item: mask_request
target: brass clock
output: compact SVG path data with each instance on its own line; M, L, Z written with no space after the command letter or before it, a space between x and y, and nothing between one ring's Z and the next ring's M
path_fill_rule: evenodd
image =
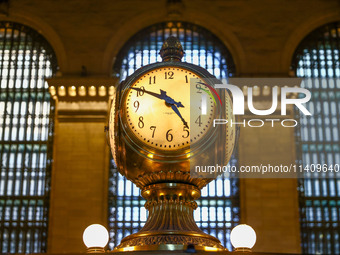
M234 145L234 128L225 127L222 142L226 145L221 152L220 148L216 148L216 130L213 126L213 118L232 120L231 109L231 101L228 95L224 96L225 106L217 104L213 96L207 96L203 112L202 97L203 92L209 92L213 84L213 76L206 70L196 65L180 62L184 53L181 45L176 37L169 37L164 44L160 53L163 61L140 68L119 85L117 89L116 97L111 108L109 128L111 149L119 172L137 185L142 191L142 195L147 201L145 206L150 212L147 222L140 232L134 234L124 238L116 250L153 250L164 249L163 245L170 245L169 248L180 250L189 244L193 244L202 249L209 247L219 250L224 250L218 239L202 232L196 225L193 219L193 211L198 205L193 201L200 196L200 189L210 182L213 178L193 178L190 174L190 164L196 163L196 159L205 159L207 155L206 150L215 154L226 153L226 164L229 159Z

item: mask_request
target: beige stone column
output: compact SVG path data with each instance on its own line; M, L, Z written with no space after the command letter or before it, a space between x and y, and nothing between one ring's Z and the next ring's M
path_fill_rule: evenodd
M298 200L297 181L295 174L287 175L288 178L260 178L241 178L240 183L241 205L241 223L248 224L254 228L257 234L257 242L253 249L254 252L300 253L300 232ZM280 110L280 100L278 100L278 108L271 116L258 116L251 113L247 107L245 107L246 114L237 122L246 122L246 127L240 127L241 131L239 141L239 162L240 166L258 166L271 164L272 166L279 165L289 166L295 163L295 151L294 128L288 127L283 127L280 122L284 119L294 119L292 112L292 107L287 108L289 113L285 116L281 116ZM261 85L254 90L253 89L255 109L270 109L272 100L271 95L266 93L272 89L270 86L265 88ZM251 119L260 119L264 121L264 126L260 127L249 127L247 123ZM272 128L272 122L265 119L277 119ZM250 125L260 125L260 122L254 122ZM292 123L285 123L292 126Z
M300 238L299 219L298 202L297 179L293 178L270 178L254 179L246 178L240 180L241 208L241 222L251 225L256 231L257 235L257 241L253 251L262 252L300 253ZM272 128L267 125L259 129L249 128L243 129L239 144L240 165L249 166L258 166L262 164L281 165L289 165L294 162L294 142L292 130L280 127Z
M111 78L55 78L48 80L50 92L56 101L55 133L53 151L53 163L51 185L48 246L48 253L69 253L84 252L86 248L82 240L83 231L90 224L97 223L107 225L107 209L109 154L109 148L106 142L104 127L107 122L110 95L113 91L115 80Z

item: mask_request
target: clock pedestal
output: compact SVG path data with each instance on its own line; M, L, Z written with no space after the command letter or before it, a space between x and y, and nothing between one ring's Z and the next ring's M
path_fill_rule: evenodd
M212 251L225 250L218 239L205 233L199 229L194 220L193 215L193 211L197 208L197 204L194 200L200 197L200 190L194 185L182 183L159 183L145 187L142 191L142 195L147 201L145 205L149 212L149 216L147 221L143 228L137 233L131 235L123 239L121 243L116 249L116 251L137 250L186 250L188 245L193 245L196 250L208 250Z

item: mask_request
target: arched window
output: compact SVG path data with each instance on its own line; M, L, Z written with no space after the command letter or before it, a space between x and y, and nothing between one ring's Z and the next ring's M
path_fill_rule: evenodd
M142 66L152 63L162 61L158 53L167 37L171 35L177 36L181 42L185 52L182 61L200 65L219 78L226 78L232 76L235 72L233 61L230 53L217 37L207 30L199 26L183 22L163 22L149 27L139 32L130 39L121 50L118 55L113 68L113 74L123 80L129 75ZM199 227L204 231L219 238L223 245L230 249L229 237L230 229L239 222L239 209L238 180L221 177L211 183L202 190L202 197L198 202L199 208L195 210L194 217ZM117 172L112 160L110 175L109 192L109 210L110 248L117 246L123 237L138 231L145 223L147 215L144 205L145 201L139 196L139 190L135 185L128 181ZM230 163L234 165L238 162L234 157Z
M29 253L46 252L50 176L51 158L52 154L51 147L52 129L51 114L53 110L50 105L50 96L45 78L51 76L57 69L56 57L50 45L37 31L18 23L0 21L0 77L1 81L0 92L0 162L1 166L0 173L0 253Z
M202 27L193 24L181 22L167 22L154 25L139 32L128 41L121 50L118 55L114 65L113 72L122 80L133 73L136 69L148 64L163 61L158 54L164 41L171 35L178 37L185 51L182 61L198 65L206 69L218 78L226 78L231 76L235 73L235 69L232 57L227 49L216 36Z
M300 116L300 126L296 131L298 164L311 169L315 166L327 166L327 173L304 173L299 180L300 200L300 214L302 245L303 252L310 254L340 254L340 180L339 175L340 153L340 68L339 60L340 44L340 21L320 27L308 35L300 44L297 49L292 63L298 77L304 77L304 86L311 91L312 97L307 106L313 116Z

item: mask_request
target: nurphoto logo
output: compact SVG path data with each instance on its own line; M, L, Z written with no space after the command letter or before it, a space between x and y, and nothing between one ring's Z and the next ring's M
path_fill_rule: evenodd
M295 106L300 112L306 116L312 116L311 112L306 108L305 104L309 102L311 98L311 92L305 88L301 88L301 79L291 78L254 79L234 78L233 81L241 80L244 83L249 85L242 85L243 90L239 86L225 83L219 84L214 83L218 80L212 80L214 85L212 86L208 85L208 82L199 84L205 85L206 89L200 87L201 91L206 92L201 94L201 115L207 115L207 108L208 96L210 96L216 104L215 96L219 101L222 106L222 101L217 91L219 89L227 90L231 95L233 102L232 111L234 115L245 115L245 96L244 91L246 91L247 97L247 109L249 112L247 115L251 114L259 116L269 116L277 112L278 108L280 111L280 115L285 116L287 115L287 106L290 105ZM269 122L273 128L276 122L280 122L282 127L294 127L298 125L298 121L294 119L288 119L263 118L259 119L251 119L246 121L245 119L241 122L233 122L232 120L222 119L213 119L213 126L220 125L224 125L228 124L232 126L237 125L253 127L262 127L267 122ZM259 89L259 82L264 88L265 86L270 95L270 87L271 89L271 106L266 109L257 109L254 103L254 89ZM293 98L288 95L299 95ZM290 86L292 85L291 81L294 81L294 87ZM279 106L278 99L280 96L280 104ZM279 93L278 85L280 85L280 91Z

